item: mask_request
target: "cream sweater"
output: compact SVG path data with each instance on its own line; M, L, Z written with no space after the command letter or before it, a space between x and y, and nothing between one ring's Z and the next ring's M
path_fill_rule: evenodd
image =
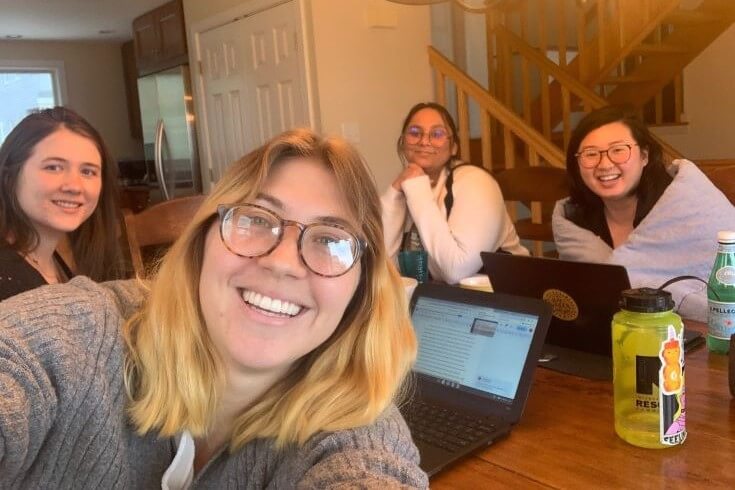
M468 165L455 169L453 188L454 203L448 220L444 202L448 172L445 168L432 189L428 175L405 180L402 185L402 191L398 191L390 185L381 198L385 241L389 256L395 257L400 247L403 234L415 223L423 244L429 255L429 270L433 278L452 284L479 271L482 265L480 252L502 250L510 253L528 255L528 251L521 245L513 224L507 212L502 194L496 181L484 170Z

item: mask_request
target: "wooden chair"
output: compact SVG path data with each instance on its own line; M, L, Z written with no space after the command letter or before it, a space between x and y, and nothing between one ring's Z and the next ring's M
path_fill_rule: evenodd
M735 205L735 166L725 166L727 167L718 168L707 172L708 178L712 181L715 186L721 190L733 205Z
M161 247L169 245L175 241L196 212L206 196L202 195L177 198L156 204L135 215L130 209L123 209L125 234L130 252L130 257L134 273L138 276L146 277L146 268L144 264L144 247Z
M518 234L521 239L534 241L534 254L538 256L544 256L543 242L553 242L553 234L551 226L551 215L555 201L568 196L569 186L565 170L557 167L523 167L504 170L494 175L500 187L510 215L513 220ZM517 219L517 203L522 203L530 208L531 218Z

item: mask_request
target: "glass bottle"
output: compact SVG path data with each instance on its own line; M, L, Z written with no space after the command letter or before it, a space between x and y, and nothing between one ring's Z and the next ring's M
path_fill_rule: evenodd
M615 423L615 430L619 437L633 445L649 448L666 448L683 443L686 437L685 416L683 325L680 317L673 311L674 303L670 293L661 289L642 288L622 291L621 310L614 315L612 323L613 379Z
M708 283L708 303L709 307L707 345L710 352L728 354L730 337L735 333L735 231L720 231L717 236L718 240L718 251Z

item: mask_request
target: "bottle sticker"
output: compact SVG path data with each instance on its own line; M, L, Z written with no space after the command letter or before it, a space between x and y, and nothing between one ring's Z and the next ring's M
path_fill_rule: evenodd
M659 356L661 367L659 372L660 442L665 445L675 445L683 443L687 435L685 425L686 418L685 413L684 366L684 358L681 340L673 327L668 326L668 339L662 342Z
M731 286L735 285L735 266L725 266L716 271L715 276L717 281L725 285Z
M735 252L735 244L725 243L719 243L718 248L718 253L731 253Z
M708 324L708 334L712 337L724 340L729 340L732 335L735 334L735 303L729 302L721 302L710 300L708 302L709 307Z

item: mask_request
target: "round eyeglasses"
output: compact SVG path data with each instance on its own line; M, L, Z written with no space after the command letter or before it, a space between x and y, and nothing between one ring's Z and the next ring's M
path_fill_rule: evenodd
M426 134L431 145L435 147L442 147L450 138L450 136L445 128L441 127L436 127L429 130L428 133L425 133L421 127L417 126L409 126L404 133L404 139L407 144L415 145L420 144Z
M598 166L602 159L602 155L606 154L608 159L615 164L624 164L630 159L632 148L638 144L625 144L618 144L610 146L607 150L603 150L592 148L585 149L575 154L578 162L583 168L593 168Z
M220 220L220 237L227 249L238 256L253 258L267 255L275 249L283 239L285 228L290 225L297 227L300 231L297 242L300 259L309 270L318 275L326 277L338 277L349 271L359 259L366 244L345 228L337 224L315 222L307 225L294 221L284 219L266 208L253 204L221 205L217 209Z

